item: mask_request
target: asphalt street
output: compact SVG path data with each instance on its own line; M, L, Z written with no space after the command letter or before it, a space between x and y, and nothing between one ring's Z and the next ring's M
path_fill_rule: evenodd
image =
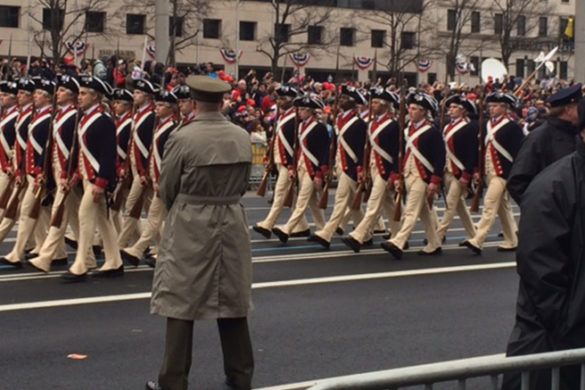
M514 254L497 252L499 226L494 227L482 255L478 256L457 245L466 235L457 219L448 234L442 256L417 256L424 236L419 224L410 239L410 248L398 262L380 248L381 235L375 236L374 245L354 254L336 236L329 251L303 238L293 238L285 245L274 238L268 240L251 231L254 268L254 310L249 317L256 362L254 388L290 389L301 387L293 384L335 376L478 356L503 353L513 324L518 278L515 271ZM74 285L61 284L58 277L67 268L55 267L47 276L28 269L15 270L0 266L0 389L142 389L146 380L156 378L163 350L165 319L149 315L149 299L153 270L142 265L127 268L124 277L110 280L94 280ZM215 322L196 322L195 343L190 381L192 389L219 389L223 376L219 341ZM250 225L264 218L270 208L266 200L249 193L244 199ZM8 253L14 242L15 231L0 247L0 254ZM286 209L279 219L284 222L290 213ZM67 358L71 354L80 354L83 359ZM488 386L486 381L469 388Z

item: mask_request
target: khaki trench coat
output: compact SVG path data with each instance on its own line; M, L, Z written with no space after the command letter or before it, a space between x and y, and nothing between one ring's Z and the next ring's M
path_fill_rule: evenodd
M201 113L193 122L172 133L165 147L159 186L159 193L169 212L166 219L154 276L151 303L151 313L167 317L189 320L245 317L250 309L252 270L249 230L244 208L240 203L241 196L247 189L252 157L250 138L246 131L232 124L219 113Z

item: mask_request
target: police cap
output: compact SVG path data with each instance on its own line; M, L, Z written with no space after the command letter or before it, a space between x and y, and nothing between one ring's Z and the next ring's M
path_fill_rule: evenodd
M558 92L546 99L545 103L551 107L555 107L567 105L572 103L576 103L580 101L582 97L582 83L578 83L570 87L559 90Z
M187 78L186 83L191 89L192 98L197 101L219 103L223 98L223 94L231 90L231 86L227 83L218 79L212 78L208 76L198 75L192 75Z

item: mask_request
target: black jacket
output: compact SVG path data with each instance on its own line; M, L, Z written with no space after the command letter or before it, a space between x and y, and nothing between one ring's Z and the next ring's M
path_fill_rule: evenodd
M515 325L506 352L510 356L585 347L585 253L583 249L585 232L585 145L582 141L577 143L576 152L554 163L540 173L529 185L522 199L521 209L522 215L519 228L519 245L517 253L517 269L520 279ZM571 368L561 370L561 389L578 389L579 373ZM534 373L530 383L530 390L550 389L550 370ZM506 375L503 390L519 389L518 375Z
M465 174L466 178L469 180L478 164L478 131L477 122L473 121L470 121L446 141L446 146L463 165L465 170L461 171L456 165L454 168L454 174L458 180ZM444 137L447 137L449 133L447 131L449 125L446 126L443 132Z
M376 159L376 163L378 166L379 173L384 180L388 180L391 174L397 175L400 169L399 162L399 136L400 128L398 123L396 120L392 120L379 134L376 138L380 147L392 157L392 163L382 158ZM375 154L376 152L372 146L370 149L370 154ZM376 121L372 120L372 126L376 126ZM379 162L382 165L383 171L380 170ZM371 135L376 130L370 130Z
M423 164L419 164L417 158L417 166L421 175L421 177L428 185L431 181L436 184L440 183L442 178L446 160L446 156L445 145L441 133L434 123L428 122L431 124L431 128L419 136L417 140L414 141L415 145L420 152L429 162L433 167L433 171L428 170ZM407 148L404 155L405 157L403 163L405 165L408 150ZM395 176L393 180L398 179ZM405 131L409 131L410 127Z
M524 135L519 125L510 118L509 122L499 129L495 135L495 140L512 156L513 160L512 162L505 158L503 154L496 150L495 153L499 162L500 168L495 167L497 171L500 169L502 170L497 174L507 180L511 170L512 164L516 157L520 148ZM484 131L484 140L486 139L487 135L487 122ZM488 148L484 148L486 154Z
M360 118L356 112L357 119L350 127L346 129L342 136L347 145L351 148L358 160L354 162L341 142L339 137L337 147L343 150L341 157L343 161L337 161L337 164L341 164L344 172L355 181L357 181L357 167L363 165L364 149L367 131L367 126L364 120Z
M575 151L576 137L578 130L575 126L568 122L555 118L548 118L543 124L534 130L523 140L522 145L516 157L508 178L507 187L508 191L515 201L519 204L524 192L534 177L546 167L561 158Z

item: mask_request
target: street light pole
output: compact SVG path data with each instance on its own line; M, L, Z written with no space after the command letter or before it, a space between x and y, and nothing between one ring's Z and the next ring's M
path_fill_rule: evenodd
M574 79L583 82L585 81L585 67L581 65L585 63L585 1L576 1L574 32L575 55L574 56L575 61L574 64Z
M168 58L169 46L169 0L156 0L155 5L155 58L157 62L166 65Z
M235 65L235 79L239 81L239 45L240 25L240 21L239 23L240 18L239 14L240 0L236 0L236 5L235 9L236 15L235 19L236 23L235 30L235 52L236 56Z

